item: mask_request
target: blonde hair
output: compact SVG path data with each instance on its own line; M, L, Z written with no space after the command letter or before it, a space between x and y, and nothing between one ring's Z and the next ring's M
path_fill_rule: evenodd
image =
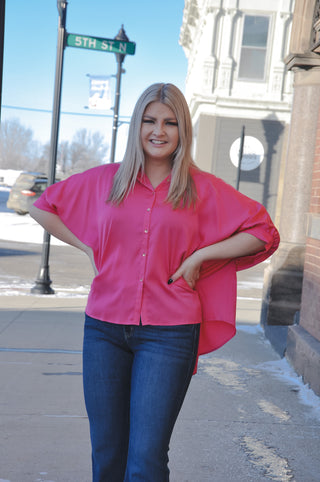
M182 93L177 87L172 84L157 83L148 87L142 94L135 105L130 124L127 145L123 160L114 178L113 185L108 200L116 204L120 204L126 196L134 187L140 168L144 173L145 161L140 136L142 120L146 107L152 102L161 102L170 108L174 113L178 122L179 140L178 146L172 156L172 162L171 181L167 198L167 202L171 203L173 208L189 206L195 203L197 197L196 190L190 171L191 166L196 167L191 156L192 132L192 126L190 114L187 103Z

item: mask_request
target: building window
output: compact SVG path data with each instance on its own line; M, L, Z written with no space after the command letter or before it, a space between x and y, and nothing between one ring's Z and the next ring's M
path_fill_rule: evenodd
M245 15L244 22L241 48L238 79L244 79L261 81L265 79L265 71L268 35L269 29L270 17L264 16Z

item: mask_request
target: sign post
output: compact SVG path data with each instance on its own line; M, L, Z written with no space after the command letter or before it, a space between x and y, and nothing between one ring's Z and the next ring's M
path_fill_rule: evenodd
M96 50L100 51L126 55L134 55L136 43L130 42L124 32L123 25L120 31L115 39L111 39L96 37L89 36L77 34L67 34L66 41L66 45L71 47L82 48L92 50ZM123 32L122 35L119 33Z
M135 55L135 48L136 44L134 42L130 42L122 25L116 37L112 39L75 34L67 34L66 41L67 46L92 50L115 53L117 61L116 89L115 98L113 122L111 147L110 162L114 162L115 158L116 138L117 137L118 125L120 97L121 74L125 71L121 68L126 55Z
M119 112L120 96L121 74L125 71L122 68L122 64L124 60L126 54L122 52L116 52L117 66L116 87L115 100L113 121L112 136L111 147L110 162L115 162L115 156L116 142L118 127ZM122 25L120 30L115 38L116 41L119 41L120 45L125 41L129 40Z
M63 0L58 0L57 5L59 16L57 51L55 77L54 94L52 118L49 163L48 185L54 184L55 180L56 164L58 140L58 135L60 115L61 95L62 73L63 67L64 45L65 33L66 17L67 1ZM46 231L44 233L41 262L41 263L35 286L31 290L32 293L41 294L54 294L54 290L50 286L52 282L49 275L50 234Z
M66 33L66 18L67 0L57 0L57 6L59 14L58 36L54 92L53 111L52 118L48 182L48 186L54 184L55 180L56 164L60 115L62 76L64 50L65 46L115 53L118 63L117 82L115 100L113 123L111 155L111 162L114 162L115 147L118 124L118 117L120 94L121 73L123 73L122 64L126 55L134 55L135 51L135 43L129 41L122 26L119 32L115 38L111 39ZM35 285L31 290L32 293L41 294L54 294L54 290L50 286L52 282L49 275L50 234L44 230L41 263Z

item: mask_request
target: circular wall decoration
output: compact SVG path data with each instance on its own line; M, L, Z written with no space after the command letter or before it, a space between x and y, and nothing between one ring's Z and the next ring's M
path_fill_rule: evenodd
M252 136L245 136L244 140L244 144L243 153L241 164L241 170L246 171L253 170L260 166L264 158L264 148L261 142L256 138ZM238 167L239 161L239 153L241 138L239 137L232 143L229 154L231 162L236 167Z

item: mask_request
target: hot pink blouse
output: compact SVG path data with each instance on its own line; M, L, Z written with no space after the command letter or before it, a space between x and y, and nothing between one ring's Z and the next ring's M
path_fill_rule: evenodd
M170 176L154 189L146 176L140 175L133 190L119 206L106 202L118 164L107 164L70 177L49 187L35 203L38 208L57 214L68 228L84 243L92 247L99 274L93 280L85 312L92 317L113 323L138 325L141 317L142 324L171 325L201 323L199 350L199 355L217 349L235 335L236 291L236 271L250 267L264 260L278 248L279 235L264 207L257 202L243 195L214 175L192 168L192 175L197 189L198 199L195 207L174 209L165 201L168 192ZM266 243L263 251L251 256L203 263L195 291L181 278L168 286L168 280L186 258L199 248L213 244L239 232L248 232Z

